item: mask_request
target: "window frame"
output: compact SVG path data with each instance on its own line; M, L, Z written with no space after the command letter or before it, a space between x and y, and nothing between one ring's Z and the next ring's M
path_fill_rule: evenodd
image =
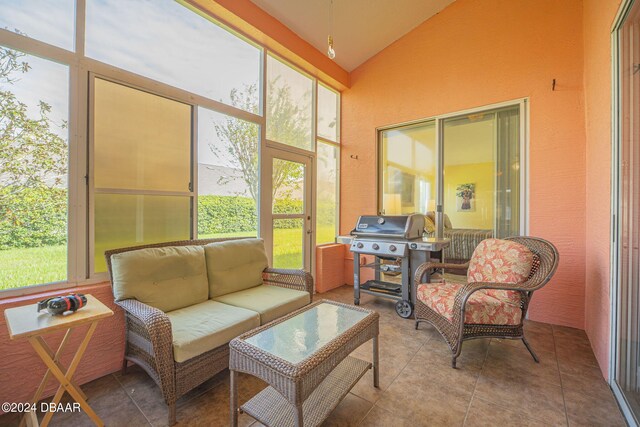
M299 66L288 61L255 39L214 16L187 2L178 0L179 4L235 35L242 40L255 46L261 51L259 114L254 114L223 103L96 60L85 56L86 0L76 0L75 31L75 52L48 43L21 35L5 29L0 29L0 45L51 61L69 66L69 138L67 252L67 280L0 290L0 298L5 298L79 286L101 283L109 280L108 273L93 273L93 228L93 218L92 201L94 197L93 186L91 181L93 164L90 158L92 139L89 126L91 102L90 86L93 78L97 77L190 105L193 109L192 120L192 214L191 239L197 236L198 165L197 150L197 108L201 107L256 124L260 127L260 166L268 146L312 157L312 162L317 157L317 140L336 145L340 151L341 92ZM312 126L311 133L314 149L310 151L266 139L266 72L267 54L311 79L313 85L312 98ZM319 83L338 94L338 141L334 142L317 136L317 93ZM312 180L312 215L315 220L316 177L314 173ZM339 231L340 204L338 192L337 227ZM314 229L311 245L316 246ZM262 234L258 217L258 234ZM312 262L312 273L316 267ZM338 188L340 178L338 172Z
M444 194L443 169L444 159L443 155L444 139L443 129L445 120L462 116L508 107L518 106L520 113L520 165L520 186L521 190L520 205L520 235L529 235L529 107L529 98L527 97L478 107L436 115L405 122L384 126L376 128L376 152L377 178L376 182L377 208L378 214L382 215L383 182L382 167L382 133L386 131L433 122L435 123L436 141L436 156L437 160L436 169L436 206L444 207ZM443 224L436 224L437 229L442 230Z

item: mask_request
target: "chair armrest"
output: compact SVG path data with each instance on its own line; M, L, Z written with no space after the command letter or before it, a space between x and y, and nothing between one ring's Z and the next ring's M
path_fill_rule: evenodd
M271 285L286 288L304 291L308 292L312 298L313 294L313 277L308 273L303 270L287 269L280 269L266 268L263 272L263 280L266 285Z
M427 262L420 265L416 270L414 278L415 285L422 283L423 276L431 269L437 269L441 268L444 270L450 269L459 270L468 269L470 263L461 264L449 263Z
M144 336L136 331L128 330L128 334L135 334L144 340L148 340L151 346L151 352L148 354L155 364L154 368L158 375L161 382L161 387L163 390L175 390L175 370L173 349L171 324L168 316L162 311L141 302L135 299L125 299L115 303L123 308L127 316L148 335ZM169 398L165 395L165 399Z
M508 290L522 292L529 292L531 287L527 286L528 282L518 284L508 283L482 282L473 282L471 283L467 283L459 289L455 296L453 310L453 324L462 327L462 319L464 319L464 314L466 303L470 296L475 292L484 289L489 289Z

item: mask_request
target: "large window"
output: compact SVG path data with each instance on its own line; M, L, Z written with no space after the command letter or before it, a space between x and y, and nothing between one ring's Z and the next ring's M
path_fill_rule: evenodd
M266 113L267 125L267 139L311 151L315 148L312 134L313 92L314 84L313 80L273 56L269 55L267 61L267 109Z
M316 146L317 157L316 176L316 244L334 243L339 231L339 184L340 147L339 143L340 127L340 94L319 83L317 87L317 135L318 139Z
M87 0L87 11L86 52L88 56L118 67L247 111L258 114L260 86L261 49L172 0Z
M101 79L95 78L94 85L93 133L95 242L94 272L106 272L105 250L172 240L182 240L190 238L191 214L191 146L192 106Z
M56 63L0 46L0 290L40 283L63 281L67 279L67 252L68 136L68 111L69 71L67 66Z
M310 254L314 231L319 243L334 241L337 228L340 94L255 42L183 2L167 0L84 0L80 3L73 0L0 0L0 261L0 290L58 282L57 287L107 279L104 251L115 248L199 237L262 236L269 247L279 247L274 257L280 265L299 265L299 253ZM271 177L263 166L268 150L295 151L305 159L305 212L317 213L317 218L304 213L304 227L289 217L276 224L279 234L273 236L260 228L261 209ZM283 183L273 195L278 201L276 208L286 216L299 208L299 170L283 167ZM303 242L303 247L289 245L291 239ZM17 289L10 295L36 291Z
M260 143L259 126L253 123L202 108L199 108L198 116L198 238L207 238L233 236L258 236L259 168L259 147Z
M333 243L338 232L338 227L339 177L339 157L340 151L338 146L320 141L317 142L317 173L316 240L317 244Z

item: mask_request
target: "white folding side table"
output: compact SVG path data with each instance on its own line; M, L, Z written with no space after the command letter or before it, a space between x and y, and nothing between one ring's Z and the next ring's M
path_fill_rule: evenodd
M57 405L66 390L97 426L105 426L102 421L86 401L87 397L72 380L74 374L93 334L99 321L115 313L92 295L86 294L87 304L76 312L63 315L52 315L44 311L37 313L37 303L8 309L4 311L9 334L11 340L26 338L31 344L38 355L48 368L31 402L37 404L48 383L51 373L56 378L60 385L51 403ZM89 327L68 368L63 367L60 359L74 329L88 324ZM62 330L67 330L55 354L44 339L43 335ZM54 412L47 411L40 425L44 427L48 425ZM27 417L31 416L30 423L37 422L34 412L26 413L21 423L22 426Z

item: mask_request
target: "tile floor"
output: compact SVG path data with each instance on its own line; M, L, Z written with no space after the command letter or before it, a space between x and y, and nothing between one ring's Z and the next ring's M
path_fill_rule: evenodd
M519 426L580 425L625 426L624 421L608 386L603 379L584 331L534 322L525 324L528 338L541 359L540 365L534 362L520 341L498 340L478 340L465 342L456 370L450 368L449 349L437 332L425 323L415 330L413 321L401 319L395 313L391 301L364 295L362 305L380 312L380 389L373 389L371 371L364 376L325 422L324 426ZM124 377L119 373L106 376L83 386L91 405L108 426L166 426L167 411L158 388L142 370L133 366ZM228 371L224 371L178 401L178 425L209 426L228 426ZM240 377L240 402L244 402L265 386L259 379L244 375ZM53 417L52 426L91 426L91 422L83 412L70 415L60 414ZM352 288L345 286L317 297L352 303ZM359 357L371 360L371 344L367 343L353 353ZM239 425L257 427L261 424L242 413ZM0 416L0 425L17 425L15 417Z

